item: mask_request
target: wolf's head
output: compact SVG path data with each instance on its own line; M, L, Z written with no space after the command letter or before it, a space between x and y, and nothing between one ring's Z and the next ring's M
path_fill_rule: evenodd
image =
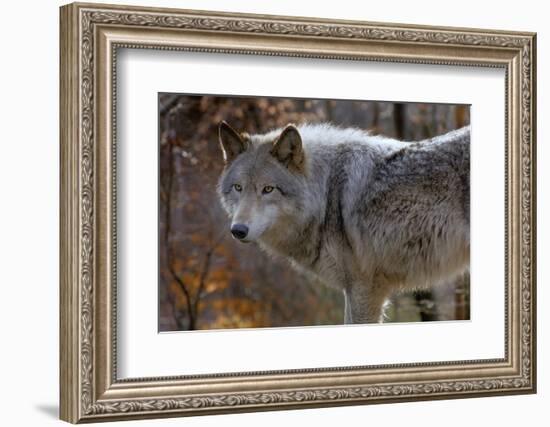
M299 131L294 125L289 124L283 129L263 135L249 135L245 133L238 133L225 122L219 124L219 140L225 163L225 167L218 184L218 190L223 206L231 218L230 230L233 237L243 242L257 241L274 242L284 238L300 223L305 169L305 156Z

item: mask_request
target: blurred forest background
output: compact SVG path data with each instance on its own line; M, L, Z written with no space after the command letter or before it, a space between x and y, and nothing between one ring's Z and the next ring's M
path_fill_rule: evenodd
M159 97L160 164L159 169L159 331L343 324L343 296L341 292L311 282L285 265L268 257L255 244L244 245L232 239L229 230L229 221L218 200L215 187L223 166L222 156L217 139L217 126L222 119L238 130L250 133L262 132L291 123L329 121L342 127L354 126L379 134L411 141L429 138L470 123L469 105L430 104L248 97L196 96L162 93ZM393 298L386 312L388 322L470 319L470 282L468 273L454 282L430 290L404 293Z

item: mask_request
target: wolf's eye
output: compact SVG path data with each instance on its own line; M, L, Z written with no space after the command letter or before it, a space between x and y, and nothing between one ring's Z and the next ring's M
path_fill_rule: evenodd
M263 194L267 194L271 193L274 189L274 187L272 186L265 186L262 191Z
M238 184L233 184L233 188L238 192L241 192L242 190L242 186Z

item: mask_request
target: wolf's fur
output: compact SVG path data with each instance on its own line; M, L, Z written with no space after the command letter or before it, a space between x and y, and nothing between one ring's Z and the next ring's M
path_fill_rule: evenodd
M361 323L380 321L384 302L398 290L429 286L453 277L467 269L469 264L469 162L470 128L466 127L429 140L411 143L370 135L362 130L337 128L329 124L290 126L261 135L238 134L223 122L220 126L220 141L226 162L218 187L220 198L234 225L243 224L249 228L245 241L254 241L267 251L289 259L294 267L345 293L345 323ZM276 189L267 194L261 192L267 185Z

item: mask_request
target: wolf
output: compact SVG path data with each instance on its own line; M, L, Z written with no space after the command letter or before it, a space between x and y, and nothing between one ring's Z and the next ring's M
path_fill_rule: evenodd
M376 135L354 128L342 128L328 123L289 125L266 133L251 135L235 130L224 121L219 124L218 135L225 165L219 179L217 189L221 202L231 221L230 232L240 242L255 242L268 253L287 259L298 270L324 284L342 291L345 299L344 324L383 322L383 308L390 297L399 291L425 288L453 278L469 268L470 233L470 130L469 126L423 141L407 142Z

